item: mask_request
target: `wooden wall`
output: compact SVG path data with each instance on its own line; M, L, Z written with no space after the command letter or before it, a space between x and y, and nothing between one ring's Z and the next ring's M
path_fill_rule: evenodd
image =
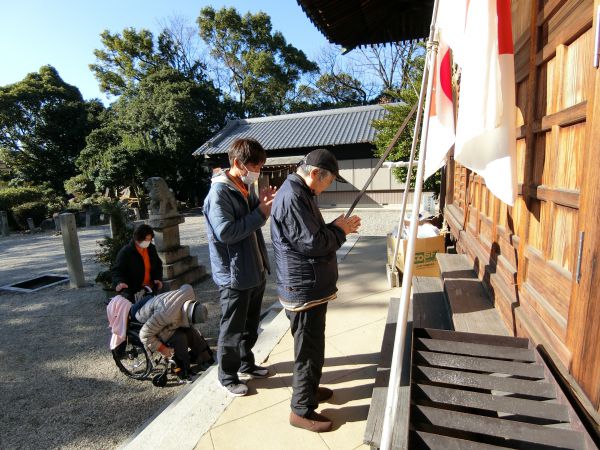
M600 184L600 164L596 142L590 136L600 136L600 98L596 70L592 65L594 46L594 16L599 0L512 0L512 7L518 116L517 121L517 168L520 193L514 207L509 207L490 194L481 178L451 160L447 188L446 217L457 243L458 250L471 256L481 277L486 283L505 322L515 335L528 336L545 348L555 361L573 376L595 411L600 409L600 297L600 283L595 270L596 258L600 256L600 238L584 240L584 261L581 279L578 284L576 277L580 232L600 234Z

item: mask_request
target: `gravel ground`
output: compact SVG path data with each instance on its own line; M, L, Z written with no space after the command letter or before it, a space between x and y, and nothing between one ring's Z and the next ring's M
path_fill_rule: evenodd
M0 291L0 327L3 337L0 347L0 402L2 409L0 424L0 448L72 448L113 449L130 436L132 432L176 396L181 386L172 384L163 389L155 388L150 382L130 380L120 373L113 361L108 348L109 331L107 325L103 291L91 283L100 268L92 259L98 240L108 233L106 225L78 230L85 275L90 285L80 289L68 289L68 283L28 294ZM14 283L47 273L66 274L61 236L46 232L32 235L12 235L8 238L0 237L0 286ZM191 254L197 255L201 264L209 265L203 216L189 215L180 227L181 244L190 246ZM212 346L215 341L219 322L218 291L210 278L194 286L197 297L209 309L209 319L200 329ZM399 211L391 209L362 209L355 212L363 218L360 236L382 236L392 229L398 218ZM277 300L272 275L268 282L263 304L263 311ZM322 210L325 220L330 221L345 211L337 209ZM268 225L263 228L270 253L270 235Z

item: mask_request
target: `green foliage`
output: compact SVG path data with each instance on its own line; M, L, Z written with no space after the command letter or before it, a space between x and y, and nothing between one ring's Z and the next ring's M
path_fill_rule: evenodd
M208 180L201 176L200 161L192 157L192 153L224 124L226 109L220 98L220 93L206 77L203 64L192 57L174 31L164 28L155 43L152 33L146 30L137 31L129 27L120 34L102 33L103 50L96 50L97 63L91 67L105 92L120 96L101 117L101 125L88 135L86 145L77 161L77 166L83 175L93 181L96 191L104 191L107 187L113 191L130 187L138 198L143 197L145 180L153 175L163 177L181 201L191 201L204 196Z
M404 88L388 92L398 103L385 107L389 112L384 118L373 122L373 126L378 132L375 139L376 155L381 156L385 151L412 108L418 101L418 88L421 84L424 61L424 53L420 52L415 55L410 66L406 68ZM389 161L409 161L415 122L416 113L409 122L400 138L388 157ZM424 182L424 190L438 193L440 189L441 176L439 171ZM399 182L404 183L406 179L407 168L397 168L392 172ZM416 166L409 185L414 189ZM417 138L417 148L415 158L416 162L419 157L419 134Z
M12 208L12 213L18 225L23 229L27 229L27 219L32 218L35 225L39 225L48 215L48 208L46 203L39 201L33 201L24 203Z
M0 210L6 211L10 211L15 207L24 203L38 201L44 203L49 211L55 212L60 210L63 205L59 197L57 197L53 190L44 185L39 187L11 187L0 189Z
M320 76L316 83L317 88L322 92L327 100L340 106L347 106L367 104L367 95L361 85L361 82L347 73L341 73L335 74L325 73Z
M51 189L46 186L38 187L11 187L0 189L0 210L8 212L12 225L16 225L24 230L27 226L26 219L31 216L37 225L52 213L60 211L64 206L62 201Z
M262 11L255 14L248 13L243 16L234 8L223 8L217 11L209 6L202 9L197 20L200 30L200 36L209 47L211 56L216 60L218 66L227 68L227 72L219 84L230 89L231 96L235 99L237 108L234 113L241 117L259 116L286 112L290 103L290 97L294 94L297 83L305 73L318 72L318 66L307 58L303 52L287 42L280 32L272 30L271 18Z
M0 158L6 165L13 178L13 183L30 183L36 185L47 183L58 193L62 193L64 181L75 174L75 159L85 144L85 136L89 133L91 122L99 107L97 102L86 103L77 88L64 82L52 66L43 66L38 73L30 73L22 81L6 86L0 87Z
M206 81L204 64L192 56L192 49L186 47L186 43L181 40L186 38L177 36L175 31L165 27L156 40L149 30L143 29L125 28L122 33L111 33L107 30L103 31L100 36L103 48L94 50L97 62L89 66L99 83L101 91L116 96L133 94L136 86L147 77L166 68L171 68L187 79L201 83Z
M117 96L123 94L160 65L160 59L155 50L153 35L150 31L144 29L137 31L133 28L125 28L122 34L117 33L113 34L106 30L100 34L103 48L94 50L98 63L89 66L99 83L100 91Z
M73 177L72 177L65 181L64 186L65 192L73 196L75 202L80 203L91 196L94 192L94 186L93 181L83 174L79 174Z
M346 73L324 73L319 76L313 87L306 85L300 85L297 90L297 94L289 106L290 112L302 112L347 107L365 105L369 103L368 95L362 86L361 81Z
M35 201L44 193L39 188L29 187L10 187L0 190L0 210L7 211L11 210L15 207L23 203Z
M201 83L187 78L173 68L165 67L141 79L135 89L135 95L121 96L104 116L102 126L91 132L87 139L87 145L76 162L83 175L94 182L96 190L102 191L106 188L120 190L130 185L138 198L143 195L145 180L152 176L161 176L174 191L178 200L189 201L203 197L206 191L208 177L199 176L202 172L199 161L191 153L216 132L224 120L224 111L218 99L218 93L210 83Z

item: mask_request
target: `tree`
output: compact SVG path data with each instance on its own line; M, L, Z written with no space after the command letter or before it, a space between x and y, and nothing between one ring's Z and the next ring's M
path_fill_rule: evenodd
M89 135L86 148L77 162L80 170L93 181L98 190L109 188L114 191L130 186L139 198L143 193L143 182L150 176L160 176L164 178L180 200L193 200L201 195L209 176L203 177L199 161L192 157L192 152L208 139L223 124L226 109L220 100L221 93L207 77L205 65L198 54L200 39L196 30L192 31L183 20L175 18L165 26L156 40L149 31L129 28L120 33L103 32L101 36L104 49L94 51L98 62L91 66L104 91L119 97L104 116L102 127Z
M226 95L234 99L237 107L236 114L242 117L259 116L286 112L295 94L296 85L303 75L319 70L317 65L308 59L302 51L288 43L280 32L273 32L270 17L262 11L255 14L248 13L242 16L233 8L223 8L218 11L211 7L205 7L200 12L197 22L200 29L200 36L209 47L211 54L218 66L226 67L226 71L216 70L217 78Z
M402 88L393 89L389 93L397 103L386 107L389 112L383 119L373 121L373 126L378 132L375 139L376 155L380 156L385 152L399 128L418 99L419 93L415 86L421 87L421 83L425 59L424 54L421 50L413 56L410 63L404 70L402 77L403 81ZM398 142L391 152L387 160L396 161L408 161L410 154L415 121L415 116L408 124ZM424 189L439 193L441 176L439 171L424 182ZM407 170L406 168L398 168L393 170L396 179L401 182L405 182ZM414 187L414 172L409 186ZM418 160L418 141L415 160ZM416 164L414 170L416 171Z
M362 47L350 53L348 57L352 64L373 83L380 95L393 95L406 89L412 88L413 77L410 72L415 68L416 58L423 56L424 49L422 44L414 41L407 41L403 42L395 42L384 45Z
M388 102L398 97L399 93L406 89L415 87L411 84L414 77L411 75L418 57L423 55L423 46L415 42L400 42L386 45L374 46L356 49L346 55L341 47L332 44L323 48L317 59L320 71L318 76L313 76L309 81L308 85L312 90L309 97L305 96L303 100L311 102L318 108L342 105L346 106L370 104L383 101Z
M103 126L91 133L87 140L87 145L77 162L81 171L95 183L96 189L103 190L107 187L114 191L130 186L139 198L144 192L143 183L149 176L162 176L180 200L193 200L203 194L207 180L201 174L200 162L192 157L192 152L215 133L224 120L224 113L218 98L218 93L210 83L201 84L189 79L185 75L170 67L164 68L146 76L137 85L134 95L121 96L105 114Z
M345 73L339 73L335 74L323 73L316 81L313 86L302 84L297 89L297 94L294 99L290 102L290 112L302 112L327 109L365 105L368 104L367 95L363 89L360 81Z
M85 145L85 137L97 123L97 118L102 108L98 101L85 102L77 88L64 82L52 66L44 66L36 73L30 73L22 81L0 88L0 146L1 158L13 177L13 183L29 183L35 185L47 183L58 193L64 193L63 182L75 174L75 160Z
M326 101L341 106L363 105L368 104L368 94L363 88L360 81L353 77L349 74L341 72L336 74L325 73L320 76L316 83L316 87L325 95Z
M122 34L117 33L113 34L105 29L100 36L104 48L93 50L98 62L89 66L99 83L101 92L117 96L122 94L139 82L146 75L161 64L155 50L152 32L144 29L137 31L133 28L126 28Z
M94 50L97 62L89 66L99 83L101 92L117 96L134 91L136 86L146 77L167 67L171 67L188 79L200 82L206 82L206 68L204 62L199 59L198 46L193 37L197 39L197 34L192 32L185 24L184 19L174 18L166 24L156 40L151 32L145 29L137 30L133 28L125 28L122 33L112 33L107 30L103 31L100 36L103 48Z

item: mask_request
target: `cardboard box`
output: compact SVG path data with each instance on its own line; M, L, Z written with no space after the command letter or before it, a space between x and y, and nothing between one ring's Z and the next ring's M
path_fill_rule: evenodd
M413 276L439 276L440 272L436 257L436 253L445 253L445 234L441 234L437 236L424 238L417 238L413 272ZM400 274L403 272L406 249L408 243L406 239L402 239L399 247L398 256L396 263L396 268ZM387 262L390 267L392 266L392 261L396 243L396 238L390 233L387 234Z

